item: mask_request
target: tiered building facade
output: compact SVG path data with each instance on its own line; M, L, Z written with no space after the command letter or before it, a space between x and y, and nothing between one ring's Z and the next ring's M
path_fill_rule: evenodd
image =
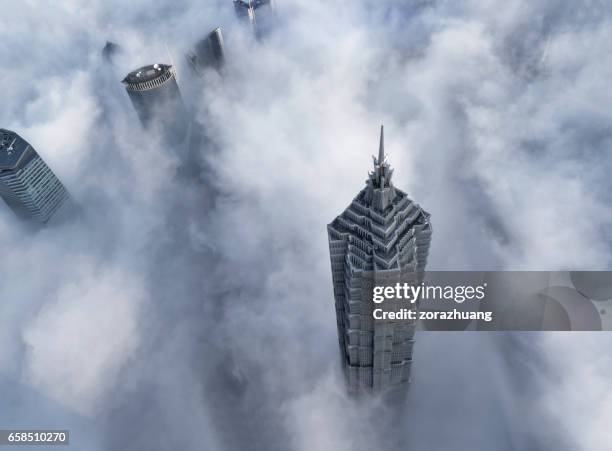
M328 233L341 359L351 391L381 391L402 386L409 383L413 351L415 322L406 320L373 320L373 287L378 286L393 286L397 283L420 284L423 279L432 233L430 215L404 193L393 186L391 180L393 172L388 163L384 151L384 132L382 128L378 158L374 158L374 171L370 173L365 187L353 200L347 209L328 226ZM385 310L396 310L411 306L402 301L385 301Z

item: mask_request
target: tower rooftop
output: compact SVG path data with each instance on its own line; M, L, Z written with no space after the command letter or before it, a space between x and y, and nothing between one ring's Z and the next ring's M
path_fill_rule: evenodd
M29 144L15 132L0 128L0 171L14 169L18 166L20 161L26 153L27 149L29 148Z
M163 78L164 80L172 76L171 65L169 65L158 63L144 66L129 73L122 81L128 88Z
M257 8L264 5L272 3L271 2L271 0L234 0L234 4L235 3L246 8L252 7L256 9Z

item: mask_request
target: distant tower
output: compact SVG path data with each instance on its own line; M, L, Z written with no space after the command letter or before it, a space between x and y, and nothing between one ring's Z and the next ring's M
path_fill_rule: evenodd
M111 62L116 55L121 52L121 47L117 44L113 42L109 41L106 41L106 43L102 50L102 55L106 61Z
M200 75L208 66L217 70L221 70L225 63L225 59L223 37L221 28L218 27L210 33L196 44L194 51L188 54L187 57L188 61L195 72Z
M23 219L31 219L43 223L48 222L51 218L69 198L69 194L62 184L29 143L12 131L0 129L0 196L17 215Z
M236 13L239 19L249 21L256 37L261 38L270 33L274 27L274 23L276 19L274 0L233 0Z
M142 67L130 73L124 78L123 83L144 128L158 127L162 133L164 139L170 143L182 143L187 136L189 125L189 118L183 102L172 66L163 64L156 64Z
M380 320L373 320L373 286L393 286L397 283L420 284L423 278L432 233L429 214L408 198L405 193L395 188L391 182L393 171L388 164L384 151L384 135L382 127L378 158L374 158L374 171L370 173L365 187L353 200L349 207L328 226L328 232L339 340L342 362L351 391L380 391L405 385L410 379L415 322ZM377 304L382 307L390 305Z

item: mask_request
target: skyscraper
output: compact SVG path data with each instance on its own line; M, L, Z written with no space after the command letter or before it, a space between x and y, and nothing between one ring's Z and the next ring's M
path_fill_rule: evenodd
M204 38L199 41L196 45L194 51L187 55L187 59L193 69L197 74L201 74L206 68L210 67L219 70L225 65L225 59L223 37L221 28L217 27Z
M106 41L105 45L102 50L102 55L106 61L112 63L114 57L120 52L121 52L121 47L117 44L113 42L109 41Z
M12 131L0 129L0 196L19 217L45 223L57 212L68 199L69 195L66 189L29 143Z
M380 145L378 158L374 158L374 171L370 173L365 187L353 200L347 209L328 226L328 233L341 360L345 371L349 388L353 391L380 391L401 386L409 382L415 326L414 321L402 320L373 320L373 287L378 286L393 286L397 283L419 284L423 279L432 232L429 214L408 198L405 193L395 188L391 182L393 172L384 153L384 132L381 127ZM398 309L398 301L385 306Z
M176 79L172 66L163 64L154 64L142 67L130 73L124 78L123 83L142 124L146 128L159 128L165 141L176 145L185 141L189 126L189 119Z
M248 20L256 37L259 38L263 37L272 31L276 17L275 9L273 0L233 0L236 13L239 19L244 20Z

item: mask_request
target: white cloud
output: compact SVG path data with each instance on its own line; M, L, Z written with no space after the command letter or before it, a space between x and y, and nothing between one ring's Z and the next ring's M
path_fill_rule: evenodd
M55 300L50 300L44 305L39 314L25 325L23 335L26 346L24 377L32 386L46 393L60 403L88 415L95 414L98 401L116 383L118 373L132 356L140 340L138 325L141 304L145 297L142 281L118 268L98 270L88 261L81 261L75 266L69 282L60 289Z
M45 7L24 2L13 9L14 19L0 29L5 65L0 69L3 91L2 126L18 128L58 173L84 208L84 217L66 225L30 234L0 211L0 244L6 251L0 265L0 370L12 377L18 374L44 394L84 413L109 418L100 427L109 443L131 449L169 449L163 444L146 442L147 432L161 430L183 449L201 449L204 434L228 448L294 449L361 447L393 435L383 426L363 431L357 426L370 406L351 403L330 366L336 361L336 334L325 227L362 187L377 147L379 125L384 122L395 183L433 214L434 236L430 266L439 269L609 267L612 221L609 173L609 40L610 8L596 1L577 7L561 2L515 0L501 7L494 1L395 2L279 1L281 20L277 34L263 43L254 42L234 20L230 2L99 2L76 8L74 3ZM166 42L181 73L181 89L220 147L220 154L206 153L214 163L214 182L224 194L212 207L200 187L181 185L172 175L176 159L140 128L119 79L140 64L167 60ZM229 65L227 79L198 86L187 75L182 53L217 22L224 25ZM452 367L483 389L478 405L509 400L518 391L509 378L487 379L507 370L497 357L498 346L467 342L492 372L478 372L459 358ZM466 412L450 411L446 425L449 438L482 415L459 395L454 401ZM444 340L424 341L415 365L435 372L448 347ZM100 51L108 38L124 48L113 66L101 61ZM597 379L595 398L606 390L606 361L583 374ZM606 432L601 422L587 425L594 448ZM496 440L508 419L493 417L490 440ZM571 406L579 402L563 387L550 391ZM538 402L520 399L512 409L539 409ZM420 386L433 392L448 379L434 378ZM523 433L523 421L509 424L509 435ZM541 353L564 354L545 341ZM596 354L607 346L594 340L587 345ZM567 358L568 381L577 367ZM427 436L417 434L408 438L418 445ZM195 434L194 418L206 425ZM190 399L189 410L176 400Z
M589 451L610 449L612 432L608 426L612 420L612 395L610 391L609 371L612 366L612 360L605 350L610 344L608 337L600 334L584 333L571 336L560 334L549 334L544 336L543 343L544 354L550 367L549 372L550 376L547 383L542 402L550 415L558 420L562 427L571 432L571 436L575 441L575 449Z

